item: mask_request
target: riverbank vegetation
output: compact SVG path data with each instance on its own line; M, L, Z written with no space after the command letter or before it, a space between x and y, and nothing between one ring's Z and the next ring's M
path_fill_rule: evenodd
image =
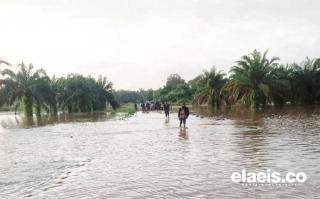
M117 108L119 106L112 93L112 83L107 81L106 77L100 77L97 79L76 74L70 74L66 77L57 78L55 77L50 78L43 69L34 70L32 65L26 65L23 63L15 67L10 66L1 70L2 77L0 81L0 98L1 106L13 106L16 111L21 105L25 116L32 116L34 111L38 117L43 110L52 115L57 115L59 109L63 112L73 113L99 111L104 111L108 102L113 108Z
M112 109L112 106L111 108L107 108L107 112L110 112L112 114L120 113L124 113L128 115L133 115L137 110L135 108L135 103L130 102L126 103L120 104L119 108L115 109Z
M108 103L114 109L125 103L141 103L147 101L169 102L173 104L179 104L183 102L190 103L195 107L206 105L214 108L236 106L246 106L254 109L271 105L300 104L320 104L320 59L313 59L307 58L300 63L281 64L278 57L269 58L266 50L263 54L255 49L252 53L242 56L231 68L228 75L212 67L209 71L204 71L191 80L187 82L178 74L169 75L164 86L155 90L151 89L135 91L118 90L114 92L112 84L104 77L94 78L76 74L70 74L65 77L49 77L43 69L34 70L32 65L21 64L16 67L10 66L9 62L1 61L0 62L5 67L1 67L0 92L0 106L15 109L21 108L26 116L31 116L34 112L39 116L44 111L55 116L58 111L72 113L100 111L105 111Z
M268 53L266 50L263 54L255 49L252 53L242 56L231 68L228 74L223 73L214 67L207 71L204 71L188 82L183 79L177 74L173 74L168 77L165 85L157 90L148 91L153 92L152 97L152 101L164 101L176 104L183 102L190 102L196 107L203 105L207 105L214 108L236 106L246 106L254 109L264 107L268 105L275 106L290 104L306 105L311 104L320 104L320 59L313 59L307 58L299 63L281 64L279 57L274 57L268 58ZM146 101L142 95L141 99L132 102Z

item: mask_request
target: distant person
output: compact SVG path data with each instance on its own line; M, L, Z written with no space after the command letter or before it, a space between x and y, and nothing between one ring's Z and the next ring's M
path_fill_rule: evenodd
M151 103L150 108L151 111L154 111L155 109L155 104L153 103Z
M145 110L145 104L143 103L141 103L141 108L143 113Z
M164 108L165 116L169 118L170 106L168 103L165 103L163 107Z
M161 104L158 102L156 102L155 105L155 110L159 111L161 108Z
M150 111L151 105L148 101L146 104L146 110L149 111Z
M186 125L186 119L188 118L189 114L189 110L187 106L186 106L184 102L181 108L180 107L178 113L178 117L180 121L180 127L182 126L182 122L183 124L185 129Z
M135 111L139 110L138 109L136 102L134 105Z

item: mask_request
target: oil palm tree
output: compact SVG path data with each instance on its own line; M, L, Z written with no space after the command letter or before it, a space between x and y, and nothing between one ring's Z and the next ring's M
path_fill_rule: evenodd
M291 102L292 100L292 90L290 78L290 74L292 73L292 70L290 66L286 65L278 65L280 66L274 68L273 71L272 77L272 81L270 81L270 87L269 100L275 105L282 105L289 101Z
M44 108L48 114L52 114L50 115L57 116L58 109L57 104L57 96L58 92L56 84L56 79L54 76L51 80L48 76L44 76L40 79L39 80L39 84L36 85L34 99L35 97L35 104L36 112L37 116L40 116L42 108Z
M113 109L115 109L119 107L119 103L115 100L113 93L112 85L113 86L112 82L108 82L106 77L99 76L98 81L97 79L97 84L100 91L97 93L100 100L99 101L101 105L99 106L101 107L96 107L100 110L104 110L105 108L106 102L109 102Z
M69 74L66 79L62 78L58 81L60 85L60 88L59 103L62 109L67 108L69 113L78 112L88 112L92 111L94 96L93 90L95 82L96 81L92 78L87 78L81 75L75 74Z
M8 98L5 96L8 96L9 92L9 89L3 86L1 86L0 89L0 106L3 106L4 104L8 104ZM3 60L0 60L0 65L12 66L11 65L11 64Z
M231 80L225 88L230 92L231 96L227 96L235 101L239 101L248 105L253 108L257 108L261 105L264 106L269 95L270 86L273 76L274 67L278 66L277 60L278 62L279 58L277 57L272 57L271 59L267 59L266 56L268 51L265 51L263 54L256 50L254 50L251 54L243 56L240 60L236 62L238 65L231 67Z
M220 71L217 72L215 68L213 66L210 71L205 71L194 79L197 82L193 82L196 84L197 89L196 93L192 102L193 105L198 106L202 104L206 104L210 106L215 108L220 106L222 98L221 97L221 91L227 80L224 76L226 75Z
M0 60L0 65L3 64L8 66L12 66L11 65L9 62L2 60Z
M25 116L29 117L33 115L33 111L32 109L34 101L37 97L37 87L41 82L43 78L47 76L44 70L40 69L33 72L33 67L31 64L27 66L23 63L17 66L17 70L15 71L7 68L1 71L1 75L4 77L0 81L1 88L6 90L6 96L1 96L1 98L6 98L5 102L11 105L15 104L17 110L18 105L22 100L24 107L24 112Z
M112 91L112 83L107 81L106 77L99 77L98 80L91 77L85 77L81 75L74 74L70 74L67 78L61 78L57 80L57 87L58 93L57 97L58 103L63 111L66 107L69 113L78 112L104 111L106 107L106 103L109 102L114 109L119 106L117 102L114 98Z
M295 63L290 65L291 69L290 77L290 81L293 89L293 96L294 100L298 103L312 104L318 101L319 103L320 99L320 59L310 59L307 57L301 64L297 64Z

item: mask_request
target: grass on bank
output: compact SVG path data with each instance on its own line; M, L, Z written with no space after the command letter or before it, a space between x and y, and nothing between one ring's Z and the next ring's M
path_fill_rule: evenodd
M107 112L110 112L111 114L120 113L124 113L130 115L134 114L136 111L134 104L135 103L124 103L126 104L121 104L119 108L115 109L115 110L110 106L107 107Z

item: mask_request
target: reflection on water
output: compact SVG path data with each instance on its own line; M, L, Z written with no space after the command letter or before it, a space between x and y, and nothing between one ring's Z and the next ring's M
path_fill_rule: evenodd
M225 118L229 119L233 119L242 121L259 122L265 118L276 117L280 118L285 117L292 117L296 118L301 117L306 117L314 115L320 115L320 106L296 106L274 107L268 107L264 109L253 110L241 107L229 108L220 109L215 111L211 111L207 106L201 106L193 110L198 113L204 116L209 117L213 117L216 119L223 119Z
M37 127L61 123L84 122L91 122L104 121L110 119L122 119L128 116L126 113L103 113L81 114L60 114L57 116L47 115L43 115L40 117L25 117L21 115L15 115L12 113L0 113L0 119L2 128L24 128Z
M188 139L187 131L186 128L180 128L180 130L179 134L180 138L187 139Z
M1 114L0 145L0 198L107 198L298 198L315 198L320 195L319 186L320 173L318 170L320 162L320 118L319 107L287 107L283 109L273 109L259 110L254 113L238 109L213 114L202 110L208 117L190 115L186 129L180 128L178 118L171 116L170 120L165 118L164 114L156 113L143 114L139 113L129 118L115 118L104 115L95 116L61 115L57 118L36 118L28 122L17 116ZM281 173L292 172L305 172L308 178L306 183L290 187L273 188L269 187L245 187L241 184L236 184L230 181L231 173L245 169L249 171L264 171L268 168Z

